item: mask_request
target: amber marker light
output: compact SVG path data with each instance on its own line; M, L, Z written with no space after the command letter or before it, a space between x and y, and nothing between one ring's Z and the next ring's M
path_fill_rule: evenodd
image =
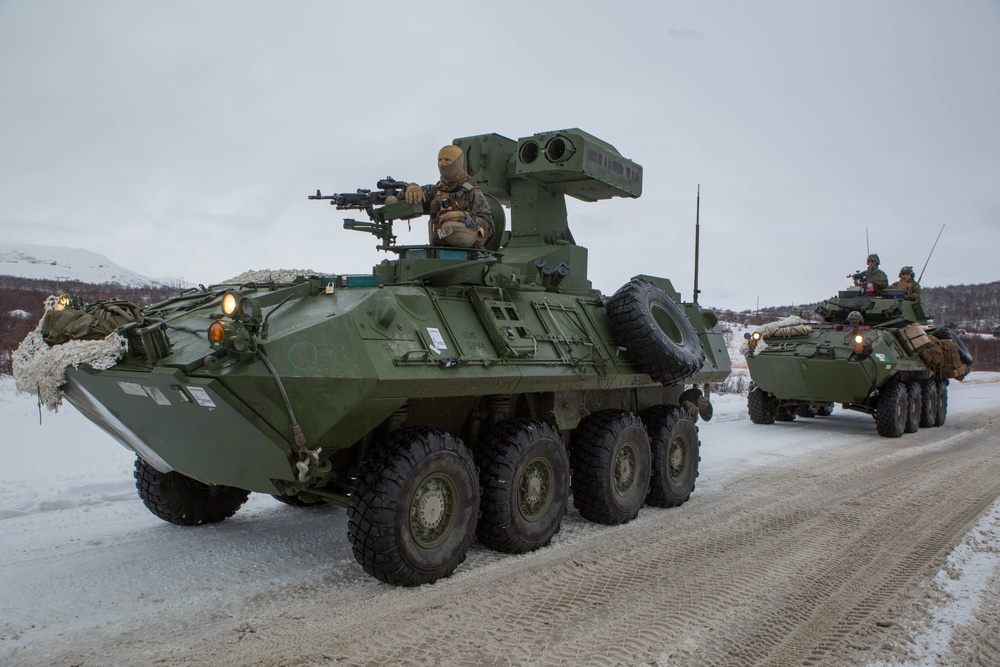
M208 338L211 343L216 344L220 344L224 342L226 337L226 332L225 327L222 323L218 321L209 326L208 333Z

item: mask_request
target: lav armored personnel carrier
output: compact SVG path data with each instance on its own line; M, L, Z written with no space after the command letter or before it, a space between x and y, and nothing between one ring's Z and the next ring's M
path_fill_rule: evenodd
M289 282L254 282L195 289L144 309L140 320L116 329L128 342L126 355L105 371L84 364L67 372L65 398L137 456L135 474L139 495L150 511L166 521L187 525L221 521L236 512L252 491L300 506L331 503L348 507L349 539L363 569L386 583L417 586L450 574L463 561L472 537L499 551L518 553L546 546L559 528L570 496L583 517L606 525L630 521L644 504L665 507L685 502L694 488L699 459L698 416L710 417L707 384L726 379L730 362L714 313L682 300L667 278L638 275L609 298L593 288L587 276L588 251L575 243L567 223L566 195L585 201L640 196L643 170L608 144L573 128L513 140L494 134L457 139L470 175L492 202L496 231L483 250L396 244L392 222L417 216L422 210L397 199L392 178L381 182L382 190L312 197L368 212L369 220L345 220L345 228L372 233L389 256L366 275L300 276ZM507 231L505 206L512 212Z
M922 302L902 299L902 290L885 289L880 297L869 296L857 288L840 291L837 297L825 301L816 309L820 321L807 321L795 316L762 327L748 336L743 349L752 381L748 397L748 412L752 423L763 424L794 420L796 416L831 415L834 404L873 415L879 435L895 438L923 427L941 426L946 421L948 380L965 378L973 361L959 338L947 327L932 327Z

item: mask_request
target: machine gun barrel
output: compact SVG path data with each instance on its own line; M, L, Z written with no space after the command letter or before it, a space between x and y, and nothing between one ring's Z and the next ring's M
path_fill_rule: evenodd
M406 182L396 180L389 176L377 182L377 190L359 188L354 193L340 193L329 195L323 195L319 189L315 195L309 195L307 199L314 200L327 199L339 210L366 210L371 218L373 207L386 204L390 197L400 198L402 189L406 187Z

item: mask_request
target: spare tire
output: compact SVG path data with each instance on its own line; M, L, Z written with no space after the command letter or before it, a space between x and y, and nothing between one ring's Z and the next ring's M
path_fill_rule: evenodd
M637 369L649 375L656 381L665 384L685 380L700 370L705 360L705 355L694 328L680 307L660 289L648 281L641 279L634 279L622 287L612 296L607 305L607 312L618 342L626 348L628 358Z

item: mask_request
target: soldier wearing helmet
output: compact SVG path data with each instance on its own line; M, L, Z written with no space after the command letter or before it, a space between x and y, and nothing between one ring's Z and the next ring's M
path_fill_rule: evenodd
M903 298L908 300L919 301L921 298L921 286L916 282L914 271L911 266L905 266L900 269L899 276L899 281L893 283L890 287L894 289L903 289Z
M448 145L439 150L438 165L441 178L435 185L420 185L413 183L406 185L403 195L408 204L423 204L425 212L430 214L430 245L471 248L482 248L492 235L494 230L493 216L488 202L479 187L469 177L464 168L464 152L458 146Z
M886 274L879 268L880 262L878 255L873 253L867 256L867 270L854 276L854 284L862 287L865 293L875 296L880 296L882 292L889 284Z

